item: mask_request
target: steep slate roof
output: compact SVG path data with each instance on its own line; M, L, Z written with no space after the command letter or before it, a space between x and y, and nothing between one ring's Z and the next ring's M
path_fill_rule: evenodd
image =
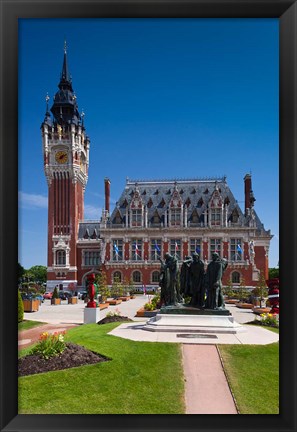
M239 219L238 221L239 225L246 225L248 221L244 215L233 195L226 181L226 177L221 178L178 180L179 179L166 180L131 180L127 179L126 186L119 199L116 206L111 215L110 221L112 226L118 210L124 223L125 222L126 212L126 206L131 203L135 189L137 188L143 203L147 208L148 218L149 222L157 210L162 222L164 219L164 215L169 206L175 185L185 206L186 203L188 210L188 220L191 220L192 213L196 209L199 218L204 212L205 208L208 204L215 189L217 187L224 202L225 200L229 201L228 216L228 220L235 208L238 213ZM257 229L263 229L263 225L255 212L255 217Z
M78 236L78 240L97 239L101 238L100 237L100 225L99 221L88 221L84 222L80 222L79 225Z
M245 217L238 203L228 185L226 181L226 176L221 178L194 179L148 180L126 180L126 185L115 207L107 224L108 228L119 225L114 222L117 215L119 214L124 225L126 218L126 207L130 205L136 189L138 190L143 204L147 209L147 218L149 223L157 212L160 218L161 222L164 222L165 213L169 206L175 187L177 188L183 203L187 208L187 212L188 221L191 221L192 213L196 210L199 220L198 227L201 221L203 221L202 216L211 198L216 187L222 198L223 202L229 202L228 215L228 221L234 210L238 212L238 222L237 226L248 226L249 221L249 217ZM95 228L99 237L100 223L95 221L86 221L80 223L79 230L79 239L91 238ZM255 211L254 212L258 234L264 231L264 227Z

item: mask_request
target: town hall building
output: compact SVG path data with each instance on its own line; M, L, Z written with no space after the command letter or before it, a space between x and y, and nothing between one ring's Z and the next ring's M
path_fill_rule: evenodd
M229 261L223 280L224 285L231 283L238 286L244 279L245 286L256 286L261 273L268 279L268 257L271 235L270 230L265 230L254 208L255 199L252 188L251 174L246 174L243 179L244 207L242 211L229 186L226 177L218 178L127 180L125 187L114 208L110 210L110 179L104 178L105 208L97 221L84 220L84 194L88 179L88 169L91 159L90 142L84 123L84 113L79 113L76 96L73 89L67 61L67 53L65 48L60 82L50 110L47 102L46 114L41 126L45 174L48 186L48 238L47 289L51 290L57 285L65 289L73 282L78 289L85 289L88 274L105 271L109 286L116 280L123 282L131 280L135 287L157 287L159 282L160 260L166 252L176 256L180 263L196 251L207 266L214 251Z

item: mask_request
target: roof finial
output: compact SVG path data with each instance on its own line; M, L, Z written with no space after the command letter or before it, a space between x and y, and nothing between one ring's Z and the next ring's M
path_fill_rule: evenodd
M46 112L48 112L48 103L50 99L49 94L48 96L48 91L45 98L46 102Z

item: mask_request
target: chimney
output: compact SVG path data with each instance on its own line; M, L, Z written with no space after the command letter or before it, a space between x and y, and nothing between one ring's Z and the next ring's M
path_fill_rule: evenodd
M250 174L246 174L244 178L244 182L245 200L245 207L244 212L246 217L248 212L248 211L246 210L251 208L251 202L250 200L252 188L251 190L251 176Z
M108 213L109 215L110 211L110 180L107 178L104 179L105 189L105 209Z

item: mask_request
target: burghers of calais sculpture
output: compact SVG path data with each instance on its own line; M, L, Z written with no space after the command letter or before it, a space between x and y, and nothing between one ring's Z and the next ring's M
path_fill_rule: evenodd
M161 263L160 285L161 289L161 304L164 304L166 306L172 306L177 305L180 300L181 300L179 292L178 281L178 262L176 258L168 253L165 253L165 262L160 257L159 259Z
M206 309L224 309L225 307L224 300L222 292L222 277L224 272L227 267L227 260L221 259L217 252L212 254L212 260L209 264L207 268L205 280L205 284L207 291Z

